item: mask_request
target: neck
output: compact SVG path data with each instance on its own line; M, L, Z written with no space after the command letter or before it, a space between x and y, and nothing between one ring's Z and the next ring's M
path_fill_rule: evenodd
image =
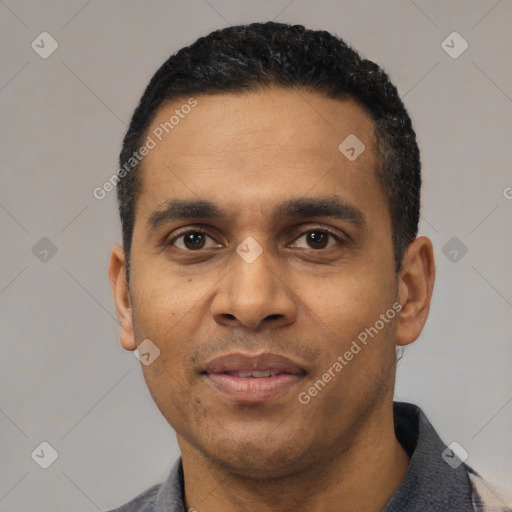
M187 510L196 509L200 512L283 512L299 508L314 512L335 510L339 512L380 512L399 486L407 470L410 459L395 437L393 424L392 409L389 405L386 417L379 416L378 420L368 422L350 442L350 447L331 458L329 454L308 466L306 470L271 479L242 477L230 471L228 467L216 464L200 453L178 435L178 439L183 461Z

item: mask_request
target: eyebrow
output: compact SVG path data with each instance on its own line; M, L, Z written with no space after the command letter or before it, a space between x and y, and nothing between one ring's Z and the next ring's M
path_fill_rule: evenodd
M352 204L335 197L319 197L315 198L299 198L289 200L276 207L273 213L274 218L290 217L304 219L316 217L327 217L339 220L347 221L361 228L366 225L366 219L362 211Z
M150 216L147 223L153 228L157 228L161 224L172 221L196 218L223 218L227 216L219 207L212 202L203 200L169 200L164 202L166 208L160 208L154 211Z
M273 220L289 217L303 219L318 217L328 217L349 222L361 228L366 225L366 219L361 210L352 204L335 197L318 197L316 198L296 198L285 201L274 208L271 215ZM148 220L149 226L154 229L167 222L191 219L228 219L230 214L212 202L204 200L166 200L164 208L160 207L151 214Z

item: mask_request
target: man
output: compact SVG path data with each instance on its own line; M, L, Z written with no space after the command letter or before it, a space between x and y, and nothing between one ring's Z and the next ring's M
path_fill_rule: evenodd
M124 245L113 248L109 269L124 349L138 351L145 379L157 406L176 432L181 455L164 484L153 487L117 511L343 511L358 512L508 510L476 473L446 448L418 406L393 402L397 349L413 342L420 334L428 315L434 281L434 261L431 241L417 236L420 202L420 160L415 134L403 103L384 72L329 33L276 23L230 27L213 33L171 56L152 78L132 118L121 152L118 191ZM485 501L484 492L492 496L496 504Z

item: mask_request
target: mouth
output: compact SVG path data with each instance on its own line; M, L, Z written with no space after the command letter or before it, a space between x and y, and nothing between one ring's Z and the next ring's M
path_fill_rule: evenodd
M305 369L289 358L274 353L263 353L255 355L250 355L239 353L231 353L214 359L207 363L201 373L209 384L224 396L238 403L261 403L275 398L289 391L299 383L307 373Z

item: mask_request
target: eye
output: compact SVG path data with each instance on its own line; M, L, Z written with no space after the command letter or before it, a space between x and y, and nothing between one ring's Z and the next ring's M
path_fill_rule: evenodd
M170 244L180 249L188 251L196 251L207 248L220 247L220 244L216 243L209 235L202 231L196 229L187 231L173 238L170 242Z
M328 231L319 229L317 230L311 230L305 233L294 241L292 246L296 247L308 249L313 249L317 250L329 248L336 244L340 240Z

